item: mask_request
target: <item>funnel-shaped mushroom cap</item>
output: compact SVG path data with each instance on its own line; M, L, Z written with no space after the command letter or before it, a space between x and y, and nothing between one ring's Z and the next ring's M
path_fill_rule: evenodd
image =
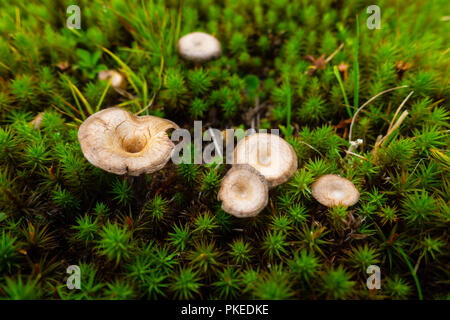
M83 122L78 131L78 137L82 151L89 162L106 171L121 175L126 173L135 176L145 173L151 173L164 167L170 158L174 145L165 131L171 128L179 128L176 124L168 120L152 116L137 116L125 110L116 107L112 107L98 112L90 116Z
M328 207L343 206L347 207L352 206L358 202L360 194L352 182L346 179L336 175L329 174L321 177L313 183L312 188L312 195L317 201L323 205Z
M269 187L273 187L283 183L289 179L294 174L297 169L297 156L292 146L279 136L266 133L256 133L246 137L239 141L234 151L234 164L248 164L260 172L268 180Z
M221 183L221 187L218 194L218 200L222 200L222 209L227 212L237 217L251 217L256 215L268 204L268 187L266 179L257 171L249 165L237 165L232 167L228 172Z
M180 55L185 59L191 61L198 62L202 62L217 58L221 55L221 47L220 43L216 38L211 35L201 32L194 32L189 34L188 34L179 39L178 44L178 50Z

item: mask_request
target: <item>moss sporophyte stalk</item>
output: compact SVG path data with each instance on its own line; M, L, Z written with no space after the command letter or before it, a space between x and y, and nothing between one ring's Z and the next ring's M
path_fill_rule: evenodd
M263 0L221 1L89 1L80 6L64 2L55 7L48 1L19 1L1 3L0 18L0 298L5 299L351 299L448 299L449 217L450 141L448 19L444 12L446 1L382 1L375 5L352 1L307 1Z

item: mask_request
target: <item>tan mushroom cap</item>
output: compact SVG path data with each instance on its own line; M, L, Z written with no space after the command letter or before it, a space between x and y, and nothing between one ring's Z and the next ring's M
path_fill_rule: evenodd
M336 175L329 174L321 177L313 183L312 188L312 194L315 199L320 203L325 206L330 207L343 206L348 207L352 206L358 202L360 196L359 192L351 181Z
M225 176L221 184L221 187L218 194L218 200L222 200L222 209L226 212L240 218L251 217L255 216L264 209L268 202L268 185L266 179L255 169L248 165L236 165L231 168Z
M260 172L267 180L270 187L274 187L287 181L296 172L298 163L297 156L292 146L282 138L276 135L265 133L255 133L240 140L234 151L234 164L248 164Z
M90 163L106 171L120 175L126 174L137 176L143 173L151 173L163 168L170 158L174 145L165 131L171 128L178 129L177 125L171 121L153 116L136 116L130 112L116 107L112 107L98 112L87 118L81 125L78 131L78 138L84 155Z
M113 88L124 89L126 86L126 82L125 78L122 74L115 70L103 70L98 73L98 79L102 81L107 80L109 81L111 78L111 85Z
M32 124L34 129L37 130L39 129L42 123L43 119L44 112L39 112L30 123Z
M220 42L213 36L203 32L194 32L186 35L179 39L178 44L178 50L181 57L187 60L197 62L203 62L220 57L222 52Z

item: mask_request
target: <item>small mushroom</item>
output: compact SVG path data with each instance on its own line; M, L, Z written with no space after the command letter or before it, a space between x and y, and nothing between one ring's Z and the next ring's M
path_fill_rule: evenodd
M341 74L343 74L343 80L346 81L348 77L348 69L349 65L344 62L342 62L338 65L338 69Z
M312 188L312 194L315 199L320 203L325 206L330 207L343 206L348 207L352 206L358 202L360 195L358 191L352 182L346 179L336 175L329 174L321 177L313 183Z
M296 172L298 163L297 156L293 148L287 141L276 135L265 133L255 133L240 140L234 151L234 164L248 164L260 172L267 180L270 188L274 187L287 181Z
M120 175L127 173L133 176L137 176L143 173L151 173L163 168L170 158L174 145L165 131L171 128L178 129L177 125L171 121L153 116L137 116L125 110L116 107L112 107L98 112L87 118L81 125L78 131L78 138L84 155L90 163L106 171Z
M222 51L221 48L220 42L213 36L203 32L194 32L186 35L179 39L178 44L178 49L180 56L186 60L192 61L198 63L203 62L220 57Z
M39 129L42 123L44 112L41 112L37 114L31 122L31 125L32 123L34 129L37 130Z
M222 181L218 196L218 200L222 200L222 209L227 212L239 218L252 217L257 215L268 204L268 185L266 179L256 170L252 167L244 164L245 165L235 165L229 170Z
M98 79L102 81L107 80L109 81L111 78L111 86L115 89L122 89L122 90L126 88L126 80L124 76L122 74L115 70L103 70L98 73Z
M65 71L70 67L70 65L68 61L62 61L56 64L56 65L60 70L64 72Z

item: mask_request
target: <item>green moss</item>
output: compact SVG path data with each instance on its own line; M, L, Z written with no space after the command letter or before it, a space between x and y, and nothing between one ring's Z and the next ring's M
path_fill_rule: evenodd
M448 234L450 185L448 51L447 23L440 20L445 0L418 3L381 1L381 30L366 29L366 2L357 1L253 1L161 1L144 2L94 0L82 5L82 29L70 30L63 25L67 3L48 11L48 1L18 1L3 4L0 14L0 299L248 299L380 299L431 299L448 296ZM115 105L141 115L163 116L192 131L194 119L214 128L278 128L299 157L298 169L290 180L270 191L269 204L256 218L239 219L223 211L216 197L222 178L228 169L227 165L171 164L147 177L119 177L92 166L82 154L77 135L78 127L91 113ZM362 196L354 207L325 208L314 200L310 189L315 180L325 174L337 174L352 180ZM177 41L183 35L198 30L213 33L222 44L222 57L200 65L181 59L177 53ZM97 79L99 70L116 69L126 76L127 86L122 92ZM82 290L68 290L64 281L68 265L80 265ZM365 286L370 264L381 267L382 288L373 295ZM383 90L406 86L383 94L364 107L364 103ZM363 143L349 153L351 128L351 140L362 139ZM400 104L412 90L412 95L397 113ZM343 45L331 60L325 59ZM396 124L405 110L409 113Z

